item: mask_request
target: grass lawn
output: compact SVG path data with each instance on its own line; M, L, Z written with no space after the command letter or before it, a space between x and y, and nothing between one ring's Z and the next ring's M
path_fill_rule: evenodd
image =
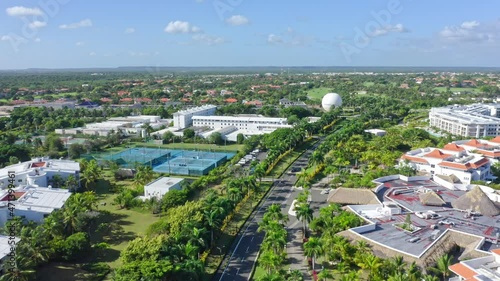
M137 146L146 147L152 147L159 148L157 147L168 149L180 149L193 150L197 150L228 151L240 151L244 149L244 145L236 144L231 144L224 146L225 145L219 146L221 145L207 144L185 143L175 143L160 145L155 144L151 143L133 143Z
M476 88L450 88L450 91L453 92L466 92L481 93L480 89ZM445 92L447 91L447 87L436 87L433 89L439 92Z
M94 280L92 275L80 268L83 264L88 263L104 262L114 269L120 266L119 256L121 251L127 246L130 241L144 234L149 225L159 220L159 216L151 214L148 210L138 209L120 209L112 202L117 195L112 193L110 189L111 185L110 182L113 181L117 187L132 188L132 181L115 181L111 176L111 171L104 171L104 180L100 180L97 184L96 191L98 198L98 211L105 211L98 221L93 225L96 226L102 223L107 223L108 227L106 229L99 231L92 229L90 238L93 243L105 242L109 244L109 249L94 250L79 261L74 263L51 263L43 267L38 270L38 281L52 281ZM75 279L77 275L82 277L79 279ZM106 202L106 207L100 204Z
M366 87L370 87L375 85L375 82L363 82L363 85Z
M311 139L300 146L295 148L292 152L288 154L280 160L280 161L271 171L268 176L277 177L281 176L281 174L285 172L288 167L309 147L315 142L318 140L312 139Z
M318 88L314 88L310 90L307 91L309 98L314 99L320 100L324 97L323 96L330 92L332 92L332 88L320 87Z

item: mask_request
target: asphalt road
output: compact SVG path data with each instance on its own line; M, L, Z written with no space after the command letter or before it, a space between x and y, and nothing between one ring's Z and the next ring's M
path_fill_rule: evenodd
M257 232L258 224L262 219L265 212L271 204L281 204L283 213L288 214L288 211L293 201L300 192L296 189L291 189L296 181L296 173L290 174L291 168L299 166L303 167L307 166L308 161L313 151L316 149L320 142L319 142L305 152L292 164L287 172L280 178L276 181L267 197L258 209L254 212L253 217L244 227L244 229L233 245L229 263L227 267L223 268L214 276L213 281L243 281L249 280L253 267L256 261L260 246L264 238L264 233ZM296 235L296 227L301 227L301 224L297 222L296 217L290 216L290 220L287 226L292 235ZM301 264L300 261L293 260L302 258L299 253L289 257L290 261ZM313 204L312 207L317 213L318 207ZM315 198L317 196L313 193L313 202Z

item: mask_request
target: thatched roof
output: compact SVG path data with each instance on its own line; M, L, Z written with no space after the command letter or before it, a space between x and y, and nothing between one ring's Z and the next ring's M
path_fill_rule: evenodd
M452 206L457 209L466 210L471 210L487 216L495 216L500 214L500 210L488 197L480 188L479 186L475 186L473 189L460 197L453 202L452 201Z
M446 205L446 203L438 194L433 191L432 191L425 193L421 193L419 196L420 201L423 205L432 206L441 206Z
M453 174L447 176L443 175L435 175L433 176L438 177L442 179L447 181L448 182L456 184L462 184L461 180L456 176Z
M337 188L331 192L328 198L328 202L332 203L336 203L346 205L361 205L380 204L376 196L372 191L368 189L356 188Z

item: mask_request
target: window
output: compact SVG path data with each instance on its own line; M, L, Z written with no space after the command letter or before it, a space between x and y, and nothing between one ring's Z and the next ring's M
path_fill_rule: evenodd
M18 182L22 182L22 179L19 179Z
M431 164L431 168L435 168L435 164Z

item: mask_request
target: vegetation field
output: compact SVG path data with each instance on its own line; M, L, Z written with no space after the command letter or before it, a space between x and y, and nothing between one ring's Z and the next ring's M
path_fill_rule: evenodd
M363 82L363 85L366 87L370 87L375 85L375 83L373 82Z
M315 88L308 91L307 92L308 97L312 99L322 99L322 97L326 94L330 92L332 92L332 90L331 88L323 87L318 87L320 88Z
M479 88L460 88L452 87L454 88L449 88L451 92L468 92L479 93L481 92ZM446 87L437 87L433 89L439 92L446 92L448 88Z

